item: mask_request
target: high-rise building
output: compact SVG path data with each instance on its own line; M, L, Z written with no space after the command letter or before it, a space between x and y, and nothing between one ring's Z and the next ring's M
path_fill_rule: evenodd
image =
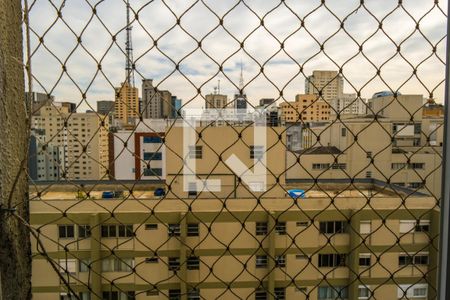
M162 113L159 117L159 118L166 119L173 115L174 108L172 105L172 93L166 90L162 90L164 91L160 91L161 97L162 111L161 109Z
M108 138L109 120L105 116L94 113L70 113L68 107L62 106L59 102L55 102L51 105L41 107L39 116L33 116L32 125L33 129L41 131L44 136L42 139L56 147L60 148L60 160L64 168L61 172L61 177L77 180L92 180L107 179L106 173L108 168Z
M101 101L97 101L97 110L96 110L99 114L106 115L114 114L115 106L115 102L110 100L99 100Z
M171 118L177 118L177 116L182 115L182 112L180 111L182 106L182 100L177 98L176 96L172 96L171 103L173 108Z
M127 125L134 124L135 120L139 118L139 94L138 88L131 86L128 82L124 82L119 88L115 88L115 109L114 113L115 115L115 119L122 125Z
M64 169L64 156L63 147L55 146L52 142L46 141L45 129L32 129L30 137L30 141L28 159L29 157L28 164L29 176L31 180L38 181L55 181L59 180Z
M31 111L33 115L34 115L38 114L41 107L45 105L49 105L55 100L54 96L48 94L36 92L25 92L25 96L27 100L31 105Z
M305 80L305 93L310 94L321 95L321 99L325 100L329 105L333 99L343 96L343 87L344 83L343 78L337 71L321 71L315 70L312 75L308 76Z
M318 96L313 94L298 94L295 98L295 102L284 102L280 104L281 114L281 119L285 122L291 123L302 122L321 122L329 120L330 114L330 107L328 103L323 100Z
M77 107L76 103L66 101L64 102L60 102L62 107L67 107L69 113L76 113L77 111Z
M206 95L205 100L205 108L208 109L219 109L226 108L228 105L228 97L225 95L213 93Z
M362 115L366 114L366 108L367 108L365 99L357 96L357 94L349 94L343 93L342 95L336 98L332 99L330 103L331 108L331 115L338 115L336 114L343 115Z
M144 119L162 119L171 118L174 114L174 107L172 104L172 97L171 92L165 90L161 91L156 88L153 84L153 79L143 79L142 84L142 103L141 112Z

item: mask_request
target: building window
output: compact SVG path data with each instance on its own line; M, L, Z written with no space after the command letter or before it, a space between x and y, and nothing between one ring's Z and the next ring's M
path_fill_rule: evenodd
M199 270L199 268L200 262L199 257L193 256L187 258L187 269L190 270Z
M75 259L60 259L59 261L59 265L60 273L63 273L76 274L77 266L77 260Z
M266 268L267 266L267 256L265 255L257 255L256 258L256 268Z
M366 267L370 267L371 265L371 254L369 253L367 254L359 254L359 266Z
M102 225L101 228L101 235L103 238L120 237L120 238L125 237L133 237L134 233L133 232L133 225Z
M409 169L424 169L425 167L425 163L410 163L408 166Z
M346 265L346 255L344 254L319 254L318 259L318 266L321 267L342 267Z
M197 223L188 223L187 226L187 236L191 237L195 236L199 236L199 224Z
M162 160L162 153L160 152L144 152L144 159L145 161L158 160Z
M187 294L187 300L199 300L200 298L200 293L199 289L194 289L190 290Z
M148 290L150 291L146 291L146 296L157 296L159 295L159 291L157 290Z
M346 163L333 163L331 166L332 169L338 169L345 170L346 168Z
M309 222L307 221L303 221L299 222L296 222L296 226L299 227L307 227L309 226Z
M329 163L313 163L312 165L312 169L315 170L320 170L327 169L331 166L330 165Z
M368 286L360 285L358 288L358 299L368 299L370 298L372 293L371 292L370 288Z
M400 223L400 228L399 232L402 233L424 232L429 232L430 228L430 220L401 220Z
M148 137L143 137L143 143L162 143L162 138L157 136L146 136Z
M259 236L263 235L263 236L267 235L268 231L268 226L267 222L256 222L256 226L255 230L256 235Z
M371 232L371 221L361 221L360 224L360 234L370 234Z
M91 262L88 258L87 260L79 260L79 272L89 272L91 266Z
M263 157L264 153L264 146L257 146L251 145L250 148L250 158L253 159L261 159Z
M318 290L318 300L322 300L341 299L348 299L348 291L347 287L333 286L335 287L329 286L320 286Z
M189 158L192 159L202 159L203 150L203 146L199 145L194 145L196 146L189 146Z
M426 284L416 284L412 285L406 284L402 284L398 286L398 296L397 294L398 299L403 299L422 298L426 298L428 293L428 285Z
M58 225L59 238L74 238L74 225Z
M168 233L169 237L181 236L180 235L180 224L168 224Z
M162 168L144 168L143 171L143 175L146 176L162 176Z
M281 287L277 287L275 288L274 289L275 299L278 300L284 300L286 299L285 294L285 288Z
M297 254L296 257L296 259L301 260L308 260L308 256L304 254Z
M169 300L180 300L181 298L181 290L179 289L170 289L168 295L169 293Z
M148 257L150 258L145 258L145 263L158 263L159 259L158 261L158 257Z
M285 255L281 255L279 256L275 256L275 263L276 267L285 267L286 265L286 257Z
M347 135L347 128L341 128L341 135L342 137L346 137Z
M372 178L372 171L366 171L366 178Z
M176 271L179 270L180 266L180 261L179 257L169 257L168 260L168 269L172 271Z
M78 237L81 238L87 238L91 236L91 234L90 225L78 225Z
M267 294L266 290L262 288L259 288L255 290L255 300L267 300Z
M145 224L145 230L157 230L158 228L158 224Z
M131 272L134 266L134 259L130 258L124 258L118 259L120 258L108 258L102 260L102 271L105 272Z
M110 291L103 291L102 294L102 300L135 300L135 292L133 291L126 292Z
M286 235L286 222L277 222L275 226L275 232L280 235Z
M415 228L415 232L429 232L430 228L430 221L428 220L418 220L420 221L416 222Z
M190 182L188 185L188 197L196 197L197 195L197 184L194 182Z
M372 152L371 151L367 151L366 154L366 158L372 158Z
M410 182L408 185L409 188L417 189L425 187L423 186L425 185L421 182Z
M399 261L399 266L416 265L428 265L429 257L428 253L421 253L414 255L404 254L400 254L399 256L398 263Z
M346 233L347 231L347 222L345 221L330 221L326 222L320 222L319 227L320 233L325 234L337 234Z
M402 169L406 167L406 163L391 163L391 169L393 170L397 170Z

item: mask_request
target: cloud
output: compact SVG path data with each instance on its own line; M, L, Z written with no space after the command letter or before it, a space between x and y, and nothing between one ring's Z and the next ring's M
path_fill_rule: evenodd
M403 93L422 94L427 96L432 90L438 101L442 101L444 87L441 83L445 75L445 66L441 61L445 56L446 16L441 12L447 10L446 3L412 0L398 7L398 1L385 1L367 0L362 7L358 1L327 0L323 6L318 0L300 1L288 0L222 1L130 0L132 8L134 58L136 62L136 85L140 87L141 78L153 78L160 88L169 90L190 105L200 107L205 104L197 91L199 87L203 95L212 92L220 79L222 92L232 97L239 83L240 61L244 64L245 89L249 100L255 105L260 98L279 98L282 89L284 100L293 101L295 94L304 92L304 78L316 69L343 69L346 80L345 91L350 92L361 91L366 99L379 90L400 88ZM82 101L82 93L86 93L87 101L94 107L98 99L114 99L114 87L124 81L126 9L124 0L93 1L79 0L67 1L61 10L62 18L58 18L57 11L63 1L36 0L30 12L32 61L35 90L51 92L60 100ZM377 68L386 83L376 76ZM415 67L418 73L409 80ZM397 45L401 45L401 53L397 53ZM379 22L383 23L383 30L379 29ZM39 43L39 37L43 38L44 44ZM358 50L362 44L363 54ZM223 17L223 25L218 24ZM431 52L436 46L436 53ZM179 63L179 70L174 70ZM65 73L62 64L67 68Z

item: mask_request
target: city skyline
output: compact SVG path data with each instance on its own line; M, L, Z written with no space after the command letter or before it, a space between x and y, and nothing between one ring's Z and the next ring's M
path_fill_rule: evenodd
M202 107L205 101L197 95L197 89L175 70L175 64L170 62L169 58L178 63L186 54L179 68L196 87L201 87L202 96L213 92L220 78L222 93L230 96L236 93L239 83L241 59L244 66L245 91L251 104L256 105L259 98L273 98L292 102L294 95L304 93L304 79L315 70L337 70L344 64L346 93L353 93L360 90L364 99L376 92L390 88L378 78L365 85L377 72L361 55L347 63L343 63L358 52L358 46L341 30L324 44L325 51L337 64L328 59L314 38L321 43L334 33L339 23L323 6L305 19L305 26L311 34L300 28L300 22L283 4L264 17L265 28L259 28L261 21L241 3L224 17L224 27L241 42L252 28L258 29L244 42L244 49L262 65L269 58L280 49L280 43L268 33L267 28L281 41L294 32L284 43L284 50L296 60L294 61L281 51L264 65L267 78L260 74L260 66L241 50L239 43L230 36L203 4L197 4L180 18L180 24L185 30L199 39L215 27L220 26L202 42L202 49L223 65L223 73L219 73L219 67L199 49L190 54L199 45L185 33L162 2L130 1L131 8L139 15L139 22L132 17L134 57L136 61L136 86L139 88L142 78L153 78L161 90L169 90L183 100L187 107ZM60 100L71 101L79 104L88 85L86 96L89 104L94 108L97 100L114 99L114 87L118 87L125 79L125 44L126 10L124 1L108 1L108 8L100 1L96 7L96 12L113 35L117 33L117 44L113 44L111 50L106 51L112 42L111 37L95 17L89 22L93 10L83 1L70 1L61 10L63 18L77 35L88 22L81 39L83 47L99 61L107 51L101 68L106 78L100 72L91 85L92 78L97 71L97 63L79 45L65 65L76 85L64 74L58 82L62 67L41 45L33 57L33 90L50 92ZM399 89L404 94L422 94L427 98L431 90L438 103L443 101L443 85L438 79L444 71L444 64L434 55L420 65L417 72L425 87L415 78L408 79L412 74L412 68L397 53L396 57L381 68L381 77L394 90ZM408 37L411 32L416 32L401 45L401 53L406 59L421 63L431 52L431 47L415 28L415 22L407 15L397 11L383 21L383 29L397 43ZM344 28L360 43L377 30L378 24L363 7L350 14L359 4L359 0L346 6L337 6L335 1L327 1L328 8L342 19L347 15ZM59 19L43 39L46 46L63 62L77 43L77 39ZM436 53L443 59L444 55L445 16L435 7L429 15L421 21L420 29L433 44L438 43ZM379 30L374 36L364 43L363 52L378 67L398 50ZM46 2L37 2L30 14L30 26L40 35L56 18L56 9ZM286 1L287 5L302 17L308 12L314 10L317 1L297 3ZM248 6L261 17L275 7L276 1L257 1ZM413 16L419 18L434 4L412 1L403 5L414 5ZM388 14L389 8L370 1L366 5L379 19ZM160 51L153 47L147 52L154 44L143 28L156 37L171 27L176 25L170 32L158 41ZM214 11L221 15L231 6L226 3L220 3L214 6ZM186 7L173 6L174 1L165 1L178 17ZM31 38L32 52L38 44L36 36L32 34ZM36 17L43 14L54 16L38 22ZM155 24L148 16L157 13L159 22ZM80 110L90 109L85 102L81 102ZM58 40L61 36L68 37L63 44ZM300 69L298 63L303 65L303 73L298 74ZM56 8L62 3L54 1ZM281 99L279 89L284 91Z

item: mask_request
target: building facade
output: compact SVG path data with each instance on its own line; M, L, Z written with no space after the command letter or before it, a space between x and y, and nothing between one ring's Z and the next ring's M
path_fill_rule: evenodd
M139 109L139 93L138 88L131 86L126 81L119 88L115 88L115 101L114 116L116 121L123 125L127 125L134 124L135 120L139 118L140 114Z
M47 143L60 148L60 160L64 168L61 172L60 177L75 180L92 180L107 179L108 161L108 138L109 122L107 117L93 113L70 113L68 108L55 102L51 105L41 107L39 115L32 118L32 128L43 132L43 140Z
M205 96L205 108L208 109L220 109L225 108L229 105L228 101L228 97L226 95L216 94L209 94Z
M315 122L326 121L330 119L330 108L329 104L316 95L310 94L300 94L295 96L295 102L281 102L280 107L281 120L288 123L298 123Z
M331 115L337 116L337 114L342 115L362 115L366 114L366 110L367 108L365 99L357 96L357 94L349 94L344 93L340 97L332 99L330 103L331 109Z
M39 254L36 240L32 237L33 261L33 299L40 300L70 299L70 295L48 260L57 267L81 299L125 299L129 300L180 299L310 299L318 300L343 299L407 299L427 300L436 298L437 240L439 214L434 198L380 189L374 185L358 186L358 190L346 189L333 203L326 193L334 193L344 187L331 184L321 190L309 190L306 201L298 201L294 206L292 198L262 198L260 204L255 206L255 199L236 199L225 202L216 198L163 200L153 197L147 188L137 186L133 188L135 196L117 199L101 199L102 191L115 189L117 184L91 191L92 200L79 202L76 191L52 194L50 189L36 201L31 201L31 225L39 230L47 256ZM373 195L371 206L367 205L367 197L369 193ZM61 210L71 207L65 217L61 217ZM373 212L392 212L386 215ZM32 200L36 194L31 191Z
M338 71L325 71L315 70L312 75L308 76L305 80L305 94L313 94L317 95L321 94L321 99L325 100L329 105L332 100L338 98L342 96L343 92L344 83L342 75L340 75Z

